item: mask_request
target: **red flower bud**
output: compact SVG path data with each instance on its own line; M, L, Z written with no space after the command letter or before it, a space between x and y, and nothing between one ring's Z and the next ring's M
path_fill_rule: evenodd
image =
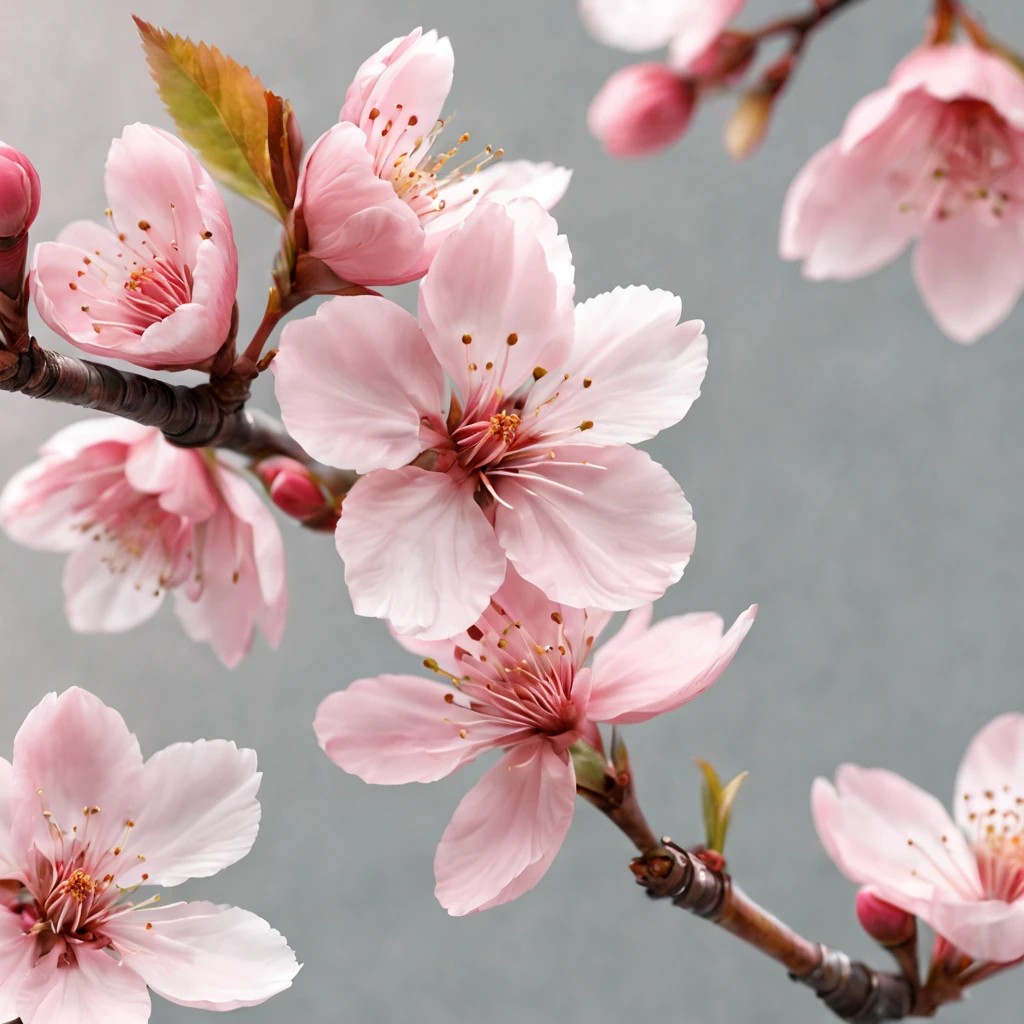
M269 489L278 475L284 471L302 476L309 474L305 466L293 458L278 455L262 459L253 468L264 484Z
M301 474L282 469L275 476L269 490L270 497L274 504L288 515L301 521L323 510L326 503L323 493L305 471Z
M900 945L911 940L916 932L916 918L907 912L883 900L868 886L858 892L856 899L856 911L859 922L865 931L880 944L887 947Z
M39 210L41 190L38 174L29 159L19 151L0 142L0 239L16 238L26 232L34 220Z

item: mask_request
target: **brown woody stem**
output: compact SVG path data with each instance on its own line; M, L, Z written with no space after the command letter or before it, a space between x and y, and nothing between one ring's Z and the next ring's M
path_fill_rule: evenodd
M673 904L717 925L783 965L794 980L812 989L829 1009L841 1019L869 1024L918 1016L917 995L911 980L901 974L877 971L860 962L854 962L845 953L805 939L745 895L727 874L709 866L695 853L684 850L665 837L659 849L634 860L631 866L638 883L655 899L670 899Z
M878 971L835 949L806 939L748 897L726 872L723 855L701 848L686 850L667 838L655 839L640 808L624 745L618 744L602 770L597 760L605 755L576 750L577 791L615 823L641 853L630 865L636 880L652 899L666 899L725 930L785 967L792 979L812 989L829 1009L841 1019L866 1024L930 1016L944 1003L960 999L961 987L938 980L921 985L918 979L915 936L891 951L901 969L897 972Z
M260 412L244 408L249 395L249 380L233 376L192 387L170 384L150 377L47 350L31 339L23 350L0 349L0 389L50 401L101 411L160 429L171 443L184 447L219 447L256 459L278 454L290 456L306 465L335 496L344 495L356 480L356 474L325 467L311 459L277 420Z

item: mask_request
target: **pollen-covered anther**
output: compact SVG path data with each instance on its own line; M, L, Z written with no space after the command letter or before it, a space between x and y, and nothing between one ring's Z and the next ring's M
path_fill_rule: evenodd
M90 875L80 869L76 869L63 884L63 894L80 903L95 891L95 885Z
M492 437L500 438L504 443L509 444L514 440L521 421L519 415L512 413L500 413L491 417L489 431Z

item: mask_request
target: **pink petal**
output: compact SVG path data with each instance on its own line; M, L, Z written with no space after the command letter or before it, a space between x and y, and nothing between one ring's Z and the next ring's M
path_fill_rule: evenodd
M40 448L41 454L60 456L68 460L83 452L86 448L105 442L119 443L128 447L160 433L156 428L144 426L116 416L98 416L75 422L61 429L47 440Z
M957 342L971 343L995 328L1007 318L1024 291L1024 235L1020 223L1011 218L993 223L984 222L970 209L953 214L948 219L929 222L914 253L914 274L925 304L944 332Z
M436 356L465 400L486 372L489 387L502 387L508 394L530 377L535 366L560 366L571 345L571 310L561 301L556 277L548 265L544 248L527 225L495 203L484 203L442 244L419 290L419 320ZM494 371L484 369L490 363Z
M681 420L698 396L707 366L707 343L701 320L678 324L682 302L670 293L641 287L619 288L580 304L576 310L576 340L571 358L563 369L569 380L561 379L561 374L549 374L534 385L525 407L542 407L543 430L551 434L575 428L587 420L594 425L579 437L579 443L598 445L619 445L647 440ZM543 405L557 390L558 398L547 406Z
M256 915L235 907L217 906L208 902L192 902L160 908L150 908L118 918L106 928L122 956L126 968L142 977L154 992L179 1005L221 1011L256 1005L289 988L300 967L282 935Z
M159 537L154 535L148 546L126 572L119 567L129 561L116 537L88 544L71 552L65 565L62 582L65 598L65 611L69 624L74 631L87 634L125 632L150 619L161 606L166 592L161 584L161 575L165 566L164 551Z
M222 308L191 302L178 306L169 316L150 325L140 337L125 343L119 341L100 353L127 360L141 367L156 369L183 369L212 358L226 341L230 328L231 302ZM104 327L101 337L107 334L110 328Z
M260 807L257 797L261 776L256 769L256 753L225 740L201 740L191 743L176 743L158 752L144 764L134 826L125 847L130 867L117 877L122 888L141 883L144 872L150 885L174 886L190 878L206 878L242 859L251 849L259 827Z
M147 1024L151 1010L150 998L144 980L131 969L127 969L106 951L79 944L74 945L74 964L68 965L61 960L65 949L60 943L39 960L23 981L18 996L18 1014L26 1024L112 1024Z
M934 899L977 901L982 895L976 860L960 833L939 801L903 778L888 771L843 764L836 773L836 789L826 779L816 779L812 793L812 808L819 837L837 866L851 881L878 886L887 901L919 916Z
M1017 129L1024 129L1024 81L1008 60L966 42L958 45L923 46L911 53L897 66L890 80L890 86L903 92L922 88L939 101L948 102L963 98L973 98L989 104Z
M195 584L175 591L175 612L189 637L198 642L209 642L226 667L234 668L250 650L258 622L272 647L279 643L284 625L287 607L287 589L284 583L284 551L277 525L269 511L247 483L226 467L218 467L218 480L225 502L210 519L194 528L193 548L202 553ZM253 520L254 525L238 514L239 509ZM233 505L226 504L229 495Z
M505 559L489 523L474 499L474 481L458 481L451 475L409 467L399 470L378 470L361 479L347 495L336 533L337 548L345 562L345 575L356 614L387 618L398 632L426 639L443 639L467 628L477 619L504 578Z
M804 259L804 273L810 280L851 279L869 274L897 258L920 228L921 214L901 209L900 191L891 184L896 175L887 135L881 132L847 155L841 155L838 143L832 143L813 157L792 183L784 205L780 251L784 259ZM924 160L926 151L912 142L907 145L912 159Z
M41 447L42 459L19 471L9 480L0 496L0 521L9 535L19 543L42 550L69 551L81 546L86 539L81 527L88 514L82 511L94 494L96 482L107 478L111 482L120 475L130 445L158 433L114 416L76 422L58 432Z
M197 199L197 190L205 187L209 198L218 206L218 219L225 224L228 220L226 210L209 176L192 152L172 134L149 125L136 123L126 127L121 136L112 142L105 166L105 186L108 200L113 211L112 229L125 235L125 244L135 249L143 248L142 241L150 236L137 225L140 220L149 223L153 232L162 238L176 243L186 264L192 264L207 226Z
M675 34L683 28L702 3L717 9L720 5L714 0L579 0L579 12L586 28L600 42L624 50L638 52L660 48L668 44Z
M11 801L13 782L13 767L4 759L0 757L0 880L20 875L18 864L19 859L16 853L12 833L12 810Z
M668 472L643 452L628 446L597 448L565 446L557 449L557 459L529 471L543 479L521 476L502 477L497 490L502 500L513 507L497 506L495 533L519 573L555 600L574 607L596 606L610 610L626 610L658 598L681 576L694 547L695 528L689 504Z
M685 21L680 23L678 31L671 42L670 61L673 66L681 70L686 70L699 59L725 29L730 21L740 13L746 4L746 0L683 0L686 10Z
M216 481L229 511L242 526L243 541L253 560L263 601L268 604L275 602L284 591L286 584L286 568L284 543L274 516L246 478L233 468L219 461L216 467Z
M381 180L374 171L373 161L366 149L366 137L354 124L342 123L334 126L315 143L306 154L298 185L301 213L308 230L310 254L328 265L342 280L364 285L389 284L412 279L406 275L417 263L423 248L423 233L417 216L406 203L397 196L390 182Z
M153 430L148 436L132 445L125 466L125 478L133 488L144 493L160 495L160 506L168 511L195 520L206 520L214 513L218 502L202 453L193 449L183 449L169 443L158 430Z
M517 238L525 237L540 242L544 250L548 268L555 275L557 286L558 318L574 319L573 302L575 291L575 272L567 236L558 233L558 223L536 199L525 196L508 198L504 203L504 208L508 216L514 220ZM571 347L567 346L563 354L561 349L552 354L552 360L558 354L563 360L567 358Z
M0 520L6 533L17 543L39 550L58 551L70 551L82 545L80 494L71 484L67 465L59 460L45 458L21 469L9 479L0 495Z
M1003 963L1013 962L1024 956L1024 900L1008 903L1000 899L993 899L976 902L955 901L938 899L932 906L922 911L921 915L937 933L976 960Z
M986 725L972 740L962 760L955 783L953 805L957 822L971 837L978 832L978 816L987 814L994 807L996 821L1017 820L1020 814L1019 798L1024 797L1024 714L1009 713L998 717Z
M722 635L723 623L720 617L711 613L690 614L663 620L644 633L630 630L626 637L616 636L599 649L593 660L593 685L587 714L592 721L623 724L640 722L679 707L696 697L714 682L728 666L754 621L757 606L753 606L740 616L726 634Z
M363 64L347 94L340 118L357 124L365 135L365 147L375 158L375 170L378 174L390 170L396 160L416 149L416 141L429 132L440 117L453 80L454 56L448 37L439 38L435 30L422 34L418 28L405 39L394 40Z
M436 897L452 916L460 916L512 900L534 886L560 847L571 823L575 799L575 776L570 758L555 751L548 739L541 737L512 749L498 764L489 769L458 806L442 838L435 857Z
M0 1020L13 1021L18 1015L18 992L26 975L34 964L38 950L38 937L26 933L24 923L20 913L0 906Z
M399 469L421 454L420 423L422 417L444 424L445 383L443 373L415 319L400 307L378 296L337 297L322 304L314 316L291 322L284 329L279 352L272 364L276 392L284 421L293 437L315 458L330 465L352 468L361 473L380 468Z
M480 717L446 698L454 695L453 687L411 676L387 675L353 682L347 689L333 693L321 703L313 726L321 747L336 765L369 783L389 785L435 781L448 775L501 742L509 727L483 722Z
M83 257L93 258L93 250L88 251L57 241L38 244L34 252L31 285L32 298L43 322L61 337L84 352L95 355L109 355L133 349L138 345L138 335L124 327L106 325L98 335L94 330L96 296L103 292L105 302L113 303L113 296L101 285L92 282L88 276L78 279L77 274L83 267ZM108 232L103 232L107 245L117 245L116 236ZM104 230L97 225L93 225L98 233ZM75 290L68 286L75 282Z
M95 849L115 848L123 837L127 820L133 819L138 807L143 760L136 736L130 733L121 715L88 692L74 686L59 695L50 693L27 715L14 740L14 779L11 793L12 837L21 862L34 843L45 855L53 851L52 824L67 832L83 823L83 808L100 807L100 812L90 815L89 834Z
M856 103L848 115L838 140L840 152L845 156L888 121L899 109L904 100L905 92L899 88L886 87L868 94Z

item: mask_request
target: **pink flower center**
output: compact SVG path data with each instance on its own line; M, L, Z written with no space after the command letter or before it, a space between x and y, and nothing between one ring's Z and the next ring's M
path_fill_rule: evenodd
M53 842L49 853L36 849L27 884L19 892L14 910L19 913L26 931L38 938L41 956L60 940L71 946L86 944L102 947L108 944L103 925L112 918L159 902L159 895L134 906L125 899L135 888L123 889L116 884L117 869L127 856L126 851L135 822L126 820L121 842L112 849L98 848L90 832L96 832L92 824L102 813L100 806L83 807L84 825L63 829L49 810L42 810ZM137 855L131 859L136 863L145 857Z
M449 207L444 192L479 171L493 160L502 158L503 150L488 145L478 154L450 167L450 163L458 154L459 150L471 137L469 133L463 133L451 149L435 155L430 150L447 123L441 118L426 135L415 137L411 149L397 150L408 136L401 130L406 126L415 127L418 119L412 114L403 126L389 119L380 133L374 157L374 170L379 177L391 183L397 195L406 202L422 221L431 219ZM459 196L460 204L468 201L478 193L478 189ZM376 107L368 115L375 121L380 115ZM402 104L397 104L397 111L402 111Z
M138 229L145 234L136 247L129 243L127 233L116 230L112 210L106 211L116 237L109 251L97 249L83 259L83 269L76 272L76 279L69 282L70 289L79 290L86 275L90 278L88 289L84 288L82 312L89 314L94 332L102 335L104 328L119 328L140 336L153 324L165 320L181 306L191 302L194 288L191 266L187 265L176 238L165 238L146 220L139 220ZM205 230L201 236L204 240L213 236Z
M895 174L894 181L903 194L900 210L926 212L940 220L968 212L999 219L1010 213L1020 217L1024 190L1021 154L1016 134L1003 118L988 104L977 100L962 99L944 105L944 110L936 126L931 145L932 158L923 168L924 178L909 180Z
M999 794L992 790L986 790L980 796L966 792L963 798L969 810L968 818L975 830L972 845L977 859L980 878L987 898L1014 902L1024 896L1024 797L1016 796L1010 786L1006 785Z
M94 543L107 545L100 561L114 575L132 574L135 578L134 588L153 587L154 598L182 575L181 558L191 558L191 552L181 553L177 544L179 533L188 526L180 517L163 509L156 496L139 494L119 475L117 481L86 508L88 518L77 527L82 533L91 534Z
M496 395L487 408L465 420L452 432L452 438L458 449L458 460L468 471L480 470L498 463L510 450L516 440L522 421L520 415L509 408L496 407L501 398Z
M556 644L540 645L519 620L514 620L492 601L491 612L507 625L499 632L484 633L478 626L471 627L467 634L480 646L476 654L456 647L456 657L465 674L457 676L441 670L431 658L425 661L426 666L451 679L456 691L445 695L445 703L469 710L483 722L504 725L509 731L501 742L523 741L539 733L559 737L567 746L572 743L581 724L581 712L572 695L577 674L593 643L594 636L586 636L586 621L576 651L566 635L560 614L552 613L551 618L557 625ZM462 738L472 740L472 725L459 730Z

